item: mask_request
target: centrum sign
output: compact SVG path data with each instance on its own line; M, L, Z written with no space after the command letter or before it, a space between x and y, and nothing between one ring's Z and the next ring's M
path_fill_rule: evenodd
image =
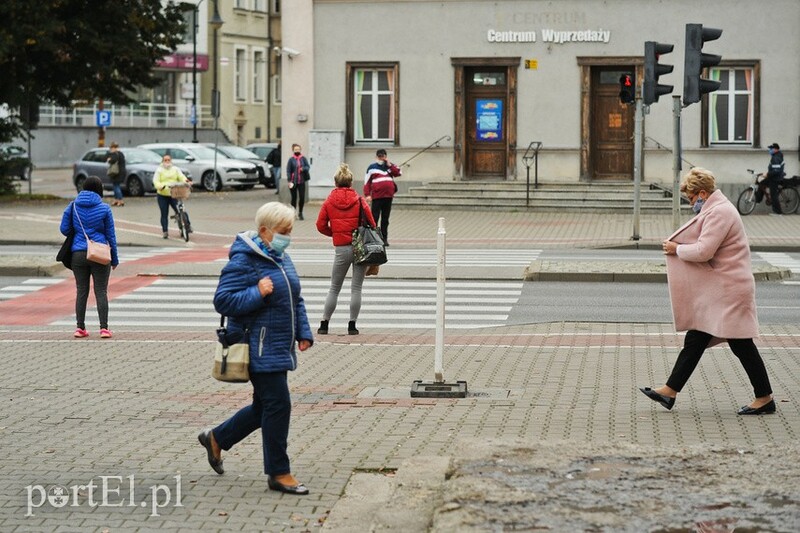
M602 29L595 30L588 30L567 31L548 29L541 29L541 41L550 43L561 44L575 42L594 42L607 43L610 41L611 31ZM488 42L499 43L515 43L520 42L525 43L537 41L537 31L500 31L490 28L487 32L487 38Z

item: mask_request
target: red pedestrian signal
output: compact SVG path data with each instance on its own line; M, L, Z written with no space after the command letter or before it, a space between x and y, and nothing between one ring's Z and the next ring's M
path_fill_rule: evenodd
M619 96L621 104L630 104L635 102L635 89L636 91L635 77L631 74L624 74L619 77L620 89Z

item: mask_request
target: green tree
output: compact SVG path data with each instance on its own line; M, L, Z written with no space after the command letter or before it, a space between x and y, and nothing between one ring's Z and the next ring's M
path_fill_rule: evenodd
M0 0L0 104L6 104L10 110L41 102L48 102L67 107L75 101L93 101L101 98L119 104L130 102L128 94L138 86L152 87L159 83L153 72L155 62L173 52L182 41L184 25L179 6L170 1L166 6L159 0ZM13 116L0 119L0 141L7 141L21 133L19 121Z

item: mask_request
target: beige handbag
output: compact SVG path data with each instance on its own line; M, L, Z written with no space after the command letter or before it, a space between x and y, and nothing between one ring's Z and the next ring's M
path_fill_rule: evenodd
M249 381L249 344L246 342L229 345L226 340L227 330L225 327L225 317L221 316L220 327L217 332L219 342L215 346L214 362L212 372L212 377L222 382L243 383Z
M75 214L78 219L83 231L87 245L86 256L87 260L103 265L109 265L111 262L111 252L109 244L96 242L89 239L81 220L76 209Z

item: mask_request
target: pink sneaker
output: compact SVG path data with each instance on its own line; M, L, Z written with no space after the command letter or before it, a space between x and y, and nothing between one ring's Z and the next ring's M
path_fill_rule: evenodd
M100 337L103 338L110 338L113 336L111 331L105 328L100 330Z
M87 330L80 328L76 328L74 335L75 338L84 338L89 336L89 332Z

